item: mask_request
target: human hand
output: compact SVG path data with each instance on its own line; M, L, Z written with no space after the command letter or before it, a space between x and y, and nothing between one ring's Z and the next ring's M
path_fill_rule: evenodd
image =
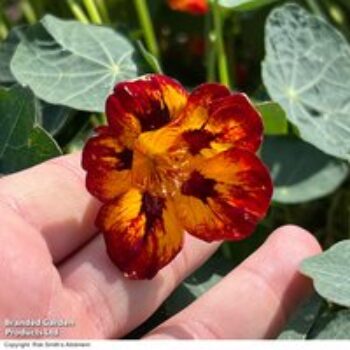
M103 239L94 229L94 221L99 205L85 190L84 180L85 175L80 166L80 153L54 159L30 169L0 179L0 277L0 308L1 336L5 338L4 320L41 319L55 319L74 320L74 326L60 328L60 338L113 338L122 337L147 319L182 280L205 261L217 248L219 244L208 244L187 235L184 249L172 263L160 271L154 279L145 281L127 280L111 262L106 254ZM286 226L276 230L260 248L212 289L184 310L161 325L150 334L147 338L200 338L204 339L235 338L271 338L277 335L294 309L312 291L311 282L297 272L300 262L307 257L320 252L320 247L312 235L300 228L293 226Z

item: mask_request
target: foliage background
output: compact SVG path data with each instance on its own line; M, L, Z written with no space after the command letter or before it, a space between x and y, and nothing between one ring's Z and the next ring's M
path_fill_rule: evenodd
M327 252L303 263L302 272L313 278L318 293L300 308L280 337L286 339L350 338L350 272L348 266L350 259L350 186L348 171L350 148L350 5L349 0L302 0L293 2L308 11L312 17L295 6L285 5L287 1L227 0L214 1L208 15L198 16L170 10L165 1L87 0L50 1L46 0L0 0L0 173L7 174L23 169L55 156L81 149L94 127L104 122L103 105L105 96L116 81L161 69L168 75L175 77L190 89L205 81L220 81L230 84L233 89L246 92L256 103L264 118L266 138L260 154L271 170L275 184L274 200L268 215L249 239L238 243L225 243L213 258L179 287L151 318L128 337L138 337L197 298L256 249L275 228L288 223L299 225L313 232ZM311 82L312 88L296 97L291 76ZM152 26L138 19L141 13L150 15L157 44L152 43ZM75 19L71 27L61 19ZM293 22L297 12L304 21ZM313 74L320 78L312 82ZM90 27L82 22L101 27Z

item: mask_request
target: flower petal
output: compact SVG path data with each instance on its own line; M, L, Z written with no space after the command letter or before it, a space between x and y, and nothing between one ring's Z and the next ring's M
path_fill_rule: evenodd
M150 74L136 80L124 82L117 84L112 95L107 99L106 108L106 112L109 124L113 130L120 138L125 145L131 147L134 141L141 132L149 131L158 129L162 127L172 120L176 118L187 102L188 93L178 82L163 75L155 74Z
M241 93L237 93L232 96L216 100L210 105L210 115L204 129L207 132L215 135L215 139L212 145L214 149L219 147L227 149L233 146L249 150L253 152L257 151L262 141L263 133L263 126L262 119L259 113L251 103L246 95Z
M104 202L114 198L128 190L131 183L131 176L130 171L132 163L133 155L132 151L120 145L114 136L110 134L107 128L99 130L100 134L88 140L84 148L82 162L83 168L87 170L86 185L89 192L100 200Z
M264 217L268 209L272 194L272 184L268 171L258 158L250 152L244 150L232 148L209 159L205 159L190 175L188 179L182 184L180 193L174 199L179 217L186 230L193 235L208 241L227 239L234 240L240 240L252 233L258 221Z
M263 135L263 126L261 117L249 100L244 94L235 94L233 95L211 100L204 109L198 108L194 110L185 109L188 113L188 119L181 126L182 131L181 135L174 143L173 150L180 147L187 149L192 156L199 154L206 157L210 157L218 153L226 150L234 146L254 152L258 149L262 141Z
M138 190L133 188L119 198L104 205L99 212L96 222L97 226L104 234L108 253L112 261L129 277L135 279L139 279L152 278L160 269L171 261L181 249L183 238L183 230L175 215L174 204L168 199L153 196L147 193L142 193Z
M196 15L202 15L209 11L209 6L207 2L207 0L168 0L169 7L173 10L185 12Z
M217 99L225 97L230 95L230 91L223 85L215 83L205 83L195 88L192 92L188 98L188 101L186 106L179 117L180 118L173 123L177 126L181 126L182 130L186 130L199 129L204 125L208 118L209 114L209 107L212 102Z

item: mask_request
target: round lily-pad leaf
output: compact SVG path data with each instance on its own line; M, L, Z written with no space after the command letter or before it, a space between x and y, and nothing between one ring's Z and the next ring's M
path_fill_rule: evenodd
M323 299L315 293L304 303L300 306L292 316L288 322L285 328L278 337L278 339L287 340L302 340L306 339L309 333L312 328L319 313L322 305Z
M342 310L335 312L328 312L318 321L310 334L310 339L329 339L327 340L336 339L350 340L350 310Z
M290 204L304 202L320 198L329 194L336 190L343 182L347 178L349 171L348 165L343 161L326 154L309 144L297 138L276 136L271 136L266 138L261 151L261 157L270 170L274 183L274 192L273 199L278 202Z
M10 69L10 63L18 44L21 40L23 27L14 27L10 32L6 39L0 43L0 83L14 83L15 79Z
M39 98L51 103L65 105L79 110L94 111L103 111L106 98L117 82L137 77L137 67L133 57L135 50L131 43L125 38L110 28L84 24L71 20L62 20L47 14L40 22L27 30L17 49L11 62L11 70L15 77L22 85L29 86Z
M219 4L223 7L234 9L240 11L253 10L259 7L265 6L277 1L278 0L219 0Z
M350 273L349 269L350 253L350 240L345 240L336 244L322 254L304 260L301 267L301 272L313 279L316 291L322 296L332 302L346 307L350 307Z
M301 7L295 4L287 4L273 11L267 20L265 37L266 57L263 63L263 81L272 99L279 103L286 112L288 119L297 126L303 139L328 154L350 160L350 47L344 36L323 19L310 14Z

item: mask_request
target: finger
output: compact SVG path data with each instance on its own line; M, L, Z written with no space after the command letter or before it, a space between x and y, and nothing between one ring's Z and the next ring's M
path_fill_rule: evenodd
M10 207L42 234L52 255L54 262L60 261L88 240L95 234L94 221L99 204L89 194L85 188L85 176L80 164L81 153L59 157L15 174L3 177L0 181L0 201Z
M5 327L4 322L5 319L15 320L22 319L36 319L45 316L51 297L51 293L54 288L60 281L59 275L51 263L51 257L45 243L32 227L28 226L26 222L7 207L0 204L1 219L0 232L0 245L1 249L0 258L0 274L1 278L0 299L0 338L4 336Z
M298 273L298 267L303 259L320 252L320 246L312 235L300 228L293 226L285 226L275 231L261 248L226 277L217 285L186 309L161 325L149 335L148 339L176 338L181 339L243 339L272 338L279 334L288 317L301 301L311 293L312 287L309 280Z
M77 321L74 330L67 329L63 335L70 338L71 331L84 337L108 338L113 337L119 337L126 334L144 321L154 312L177 285L190 273L200 265L214 252L218 245L205 243L187 235L185 239L185 244L181 253L166 267L158 273L154 279L137 281L124 278L120 272L111 262L106 253L105 245L101 236L96 237L75 255L64 262L59 269L65 289L71 295L79 296L75 300L73 308L68 306L62 315L70 315L75 312L73 316ZM59 307L50 314L58 317L62 311Z

